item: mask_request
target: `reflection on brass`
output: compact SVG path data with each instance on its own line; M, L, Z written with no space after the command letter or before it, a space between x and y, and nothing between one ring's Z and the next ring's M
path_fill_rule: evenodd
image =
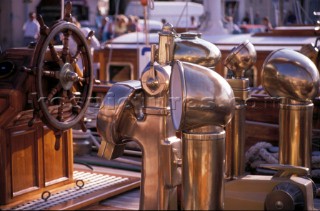
M217 73L209 69L202 66L189 63L176 61L173 66L173 71L171 77L170 87L171 100L170 100L174 125L177 130L188 130L210 125L223 126L229 123L233 115L235 101L233 91L224 78Z
M312 141L312 124L313 110L314 106L313 103L302 103L287 99L281 101L279 112L279 164L287 164L299 166L303 166L311 169L311 163Z
M214 44L200 38L198 33L194 33L189 32L187 33L182 33L179 37L175 39L174 58L176 60L198 64L205 67L212 68L220 61L221 57L221 52Z
M224 65L235 74L235 78L243 78L244 71L252 67L252 65L256 62L256 58L257 58L255 49L251 42L247 40L246 40L231 51L231 52L226 59Z
M274 97L283 97L288 98L299 101L307 101L311 100L318 94L319 84L319 74L315 65L310 59L298 52L288 49L281 49L272 52L266 59L263 65L262 70L262 84L268 94Z
M228 210L299 210L315 210L313 199L313 184L312 180L306 178L308 170L309 169L298 166L282 165L275 164L277 165L266 165L261 167L277 170L276 174L272 176L260 175L248 175L238 179L230 181L225 184L225 209Z
M165 23L161 32L159 32L159 38L158 57L157 62L161 65L166 65L173 60L174 39L174 38L176 35L175 31L174 33L173 25L169 23Z
M224 195L224 170L225 148L225 135L224 126L229 123L233 115L235 103L233 91L225 79L215 72L208 68L191 63L176 61L173 65L170 81L170 106L172 114L173 123L176 129L182 131L182 191L183 195L182 204L182 208L188 210L219 210L223 209Z
M315 64L318 69L319 72L320 68L320 55L319 51L318 44L317 44L320 39L320 37L318 37L313 45L312 43L304 45L303 45L300 50L300 54L301 53L306 56Z
M126 142L131 141L137 142L141 147L143 154L143 166L141 179L140 196L140 209L147 210L177 210L177 187L181 182L181 140L175 136L176 132L172 124L170 113L168 106L168 97L169 79L171 71L171 66L167 65L172 59L175 33L171 24L166 24L163 29L159 34L159 42L158 57L157 59L155 46L152 46L151 64L149 69L142 73L141 81L134 81L120 82L113 85L108 92L99 111L97 119L97 128L102 140L98 155L111 159L115 158L122 155Z
M309 58L298 52L287 49L282 49L273 52L268 56L263 65L262 74L262 84L267 92L273 97L280 97L281 101L279 115L279 160L280 164L287 164L311 168L311 164L312 124L313 106L312 100L318 95L319 83L319 73L314 63Z
M224 63L227 68L233 72L235 78L226 79L227 81L233 89L236 101L235 112L234 117L231 122L226 129L227 133L226 138L226 170L225 175L226 179L235 179L240 176L244 174L245 170L244 152L245 142L245 112L246 106L245 102L249 97L249 79L244 77L244 71L252 67L256 60L256 52L254 46L247 40L242 43L231 51Z

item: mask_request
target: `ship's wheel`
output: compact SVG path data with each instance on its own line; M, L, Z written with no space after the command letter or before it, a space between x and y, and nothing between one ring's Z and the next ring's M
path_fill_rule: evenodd
M37 17L40 27L40 37L36 45L32 62L32 71L35 76L35 87L36 93L33 101L34 105L34 115L33 120L38 117L51 129L55 132L56 138L59 139L62 131L67 130L73 127L78 123L85 132L84 117L85 113L89 105L93 84L93 72L91 54L89 46L87 42L93 34L92 32L86 37L78 27L72 21L71 10L72 6L70 1L65 4L65 15L64 19L57 22L50 28L45 25L41 16Z

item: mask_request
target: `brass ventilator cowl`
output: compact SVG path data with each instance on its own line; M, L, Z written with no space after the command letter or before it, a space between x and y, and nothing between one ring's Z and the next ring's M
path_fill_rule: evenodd
M246 40L231 51L231 52L226 59L224 64L227 68L233 72L235 78L240 79L238 78L243 78L244 74L244 71L252 67L252 66L256 61L257 58L255 49L251 42L247 40Z
M318 69L319 72L320 68L320 55L318 46L318 42L320 38L320 37L317 37L315 42L313 45L312 43L304 45L301 47L300 52L301 53L306 56L315 64Z
M233 72L234 77L227 80L234 92L236 103L235 109L235 113L234 117L231 122L226 129L227 133L226 140L226 166L225 175L226 179L235 179L244 174L245 172L245 158L244 154L245 140L245 119L246 101L249 97L249 79L243 77L245 70L249 69L256 61L256 52L254 46L247 40L242 43L233 49L226 59L224 64L227 68Z
M286 164L306 167L310 169L311 165L312 127L313 105L312 100L318 95L319 83L319 73L314 63L307 57L296 51L288 49L281 49L272 52L266 59L262 68L262 84L267 93L271 96L281 98L279 116L279 160L280 164Z
M173 124L176 130L182 131L182 190L183 194L182 205L183 209L188 210L219 210L223 209L224 199L224 175L225 143L225 133L224 129L225 125L229 123L233 115L235 103L233 91L230 86L222 76L208 68L199 65L186 62L175 61L172 68L172 72L170 80L170 106Z
M201 34L197 33L188 32L186 33L181 33L179 37L175 38L174 56L174 60L177 60L197 64L214 70L215 65L220 61L221 57L221 53L219 49L214 44L203 39L201 39Z

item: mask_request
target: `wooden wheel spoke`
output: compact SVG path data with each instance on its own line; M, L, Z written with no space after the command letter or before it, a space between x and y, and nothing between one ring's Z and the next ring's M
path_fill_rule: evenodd
M53 44L50 42L49 45L50 52L53 60L58 63L61 68L64 64L62 60L55 49Z
M81 48L83 47L78 47L76 54L71 58L71 63L73 64L77 63L79 55L80 55L81 51Z
M63 32L64 37L63 40L62 56L62 60L65 62L70 62L70 56L69 41L70 36L72 32L70 30L66 30L68 31Z
M48 95L47 99L48 103L50 103L53 97L60 91L62 87L60 83L58 83L50 92Z
M43 69L42 74L44 76L53 78L57 78L58 80L59 76L59 71L52 71L47 69Z
M85 119L81 119L79 122L81 128L83 132L86 132L87 130L84 120Z
M63 90L62 96L60 98L60 104L58 108L58 113L57 120L58 120L62 122L63 120L63 110L66 100L67 95L67 91L65 90Z
M87 83L87 79L82 77L80 77L79 76L78 81L82 83L79 84L83 85L83 83Z
M81 108L78 104L76 100L76 98L74 94L70 91L68 91L68 97L72 105L72 111L76 112L76 114L79 114L81 110Z
M46 26L41 15L37 15L37 20L40 26L40 34L47 36L48 36L49 32L49 30L48 26Z
M71 13L72 9L72 5L71 1L68 1L66 4L64 10L65 8L64 15L64 20L70 22L72 22L72 17Z

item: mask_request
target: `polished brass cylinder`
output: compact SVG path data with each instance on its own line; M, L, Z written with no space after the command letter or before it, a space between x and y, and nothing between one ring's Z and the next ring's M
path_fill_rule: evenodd
M223 209L224 195L224 174L225 152L225 131L224 130L214 133L182 133L182 141L183 139L182 149L182 203L183 209L188 210L219 210Z
M235 108L235 113L233 118L230 123L226 128L226 167L225 178L229 180L237 178L245 173L244 149L245 145L245 118L246 106L245 102L249 95L249 78L232 78L227 80L234 92L236 105Z
M173 61L173 57L174 41L175 34L173 29L173 25L169 23L166 23L163 27L161 32L159 32L159 39L158 56L158 60L157 62L161 65L165 65L169 63L167 62Z
M254 46L247 40L246 40L231 51L224 63L227 68L232 71L234 75L231 79L227 79L227 81L230 85L233 90L236 104L235 109L235 113L234 117L231 121L231 123L227 126L226 131L227 135L226 140L226 167L225 178L229 180L235 179L244 174L245 170L244 156L245 138L245 112L246 106L245 102L249 97L249 79L244 77L244 71L250 68L256 61L256 52Z
M283 99L283 101L280 105L279 116L279 157L279 163L306 167L310 169L311 168L312 136L312 124L313 108L314 106L312 102L307 102L299 103L293 100Z
M234 116L230 123L226 127L226 133L227 131L226 140L226 156L225 179L235 179L244 174L245 172L245 161L244 157L245 137L245 113L246 107L244 103L236 103Z

